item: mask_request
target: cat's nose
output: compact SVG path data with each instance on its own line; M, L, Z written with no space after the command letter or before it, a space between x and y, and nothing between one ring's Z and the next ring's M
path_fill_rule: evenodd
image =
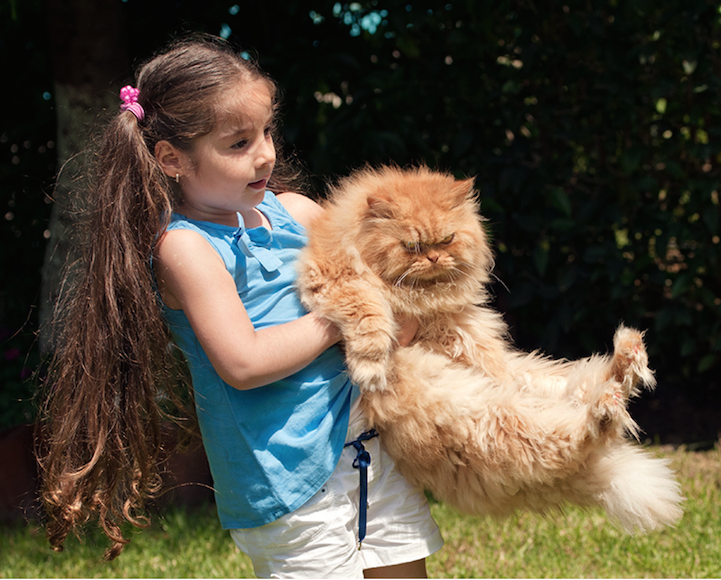
M428 260L434 263L435 263L438 261L439 257L438 253L434 252L429 252L427 255Z

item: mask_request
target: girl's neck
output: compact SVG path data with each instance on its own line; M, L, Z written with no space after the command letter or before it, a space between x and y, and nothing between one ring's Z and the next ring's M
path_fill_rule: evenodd
M198 221L205 221L233 227L239 226L237 213L231 212L220 214L199 211L194 208L185 206L182 204L176 208L176 212L188 218ZM239 212L243 218L245 229L251 229L262 226L270 230L272 227L267 216L255 207Z
M243 215L244 224L247 229L252 229L258 227L264 227L269 230L273 229L265 214L256 208L253 208L247 212L241 212L242 217Z

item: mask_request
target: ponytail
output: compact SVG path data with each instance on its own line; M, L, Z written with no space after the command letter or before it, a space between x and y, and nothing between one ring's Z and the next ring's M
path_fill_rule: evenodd
M55 550L60 550L70 530L97 514L101 527L113 543L106 553L107 560L118 555L126 542L119 527L124 519L137 526L148 525L143 512L144 500L158 493L160 482L158 467L163 451L161 433L162 403L171 401L182 407L174 390L178 372L154 286L150 262L155 241L165 227L171 211L171 192L168 180L147 148L133 112L122 112L111 122L98 153L96 187L89 193L88 216L76 287L62 309L61 332L48 375L49 396L44 410L42 468L48 539Z

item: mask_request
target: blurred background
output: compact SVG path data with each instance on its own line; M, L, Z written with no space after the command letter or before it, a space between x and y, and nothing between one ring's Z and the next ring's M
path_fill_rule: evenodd
M373 0L350 2L310 0L0 0L1 119L0 134L0 429L6 437L35 420L36 374L53 337L44 330L72 244L72 196L86 196L81 169L89 136L118 108L120 87L132 82L135 67L176 36L198 30L219 35L254 57L283 87L282 124L286 149L305 167L313 194L322 195L325 183L365 163L422 163L463 176L474 176L496 256L495 305L504 312L518 346L572 359L611 349L613 332L620 321L645 330L652 367L657 370L658 388L632 405L646 441L709 448L719 439L721 408L718 402L721 353L721 289L719 189L721 185L721 3L705 0L452 0L448 2Z

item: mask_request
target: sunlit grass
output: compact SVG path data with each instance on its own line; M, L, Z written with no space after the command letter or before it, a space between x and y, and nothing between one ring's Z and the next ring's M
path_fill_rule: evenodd
M676 528L663 530L640 536L629 536L612 525L600 510L568 509L565 513L547 517L525 514L500 522L479 518L460 517L443 505L435 505L433 513L444 534L446 545L440 553L429 560L429 574L440 577L566 578L687 578L721 577L721 450L691 453L668 450L658 453L668 456L677 472L686 498L684 517Z
M62 553L53 552L45 539L43 531L35 525L8 527L2 528L0 540L0 578L178 578L205 577L253 578L251 561L236 549L227 531L221 530L213 505L204 509L194 510L173 509L154 519L154 524L148 529L130 532L132 540L119 557L111 562L104 561L102 555L108 544L104 536L96 530L89 531L81 540L69 538Z
M664 530L644 536L630 536L616 529L600 511L573 509L547 518L526 514L500 522L488 519L461 516L442 504L433 504L432 510L446 540L445 548L427 560L429 573L432 577L573 578L591 577L596 578L721 578L721 450L690 453L682 450L658 449L658 453L668 456L677 471L687 500L685 516L677 528ZM169 510L149 529L133 533L133 540L120 557L107 564L101 557L106 544L100 533L88 533L82 542L68 540L64 553L54 553L48 547L41 531L32 525L0 528L0 577L11 578L45 577L96 577L119 578L162 577L253 577L249 558L238 552L228 534L220 529L213 507L195 511Z

